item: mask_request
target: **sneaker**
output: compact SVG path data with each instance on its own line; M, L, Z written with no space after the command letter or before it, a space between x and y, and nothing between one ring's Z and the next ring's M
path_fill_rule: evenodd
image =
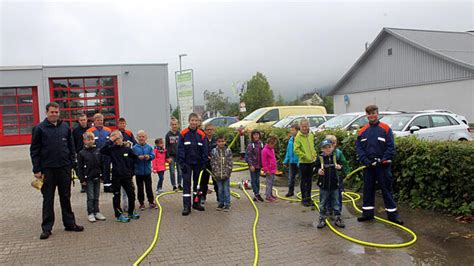
M362 216L357 218L358 223L359 222L362 222L369 221L374 219L374 216L363 216L365 215Z
M183 187L180 185L179 184L178 189L179 191L183 191Z
M52 234L51 231L43 231L40 235L40 239L43 240L48 239L51 234Z
M76 224L73 225L68 227L65 227L65 231L81 232L84 230L84 227Z
M319 224L318 222L317 228L320 229L324 228L326 226L326 222L324 217L320 217L319 220Z
M150 203L150 208L153 209L158 209L158 205L154 203Z
M141 203L140 202L139 209L142 211L144 211L145 207L145 204Z
M262 195L258 194L254 197L256 197L258 201L263 202L264 202L264 199L260 196Z
M122 214L123 215L121 215L118 217L116 219L117 222L127 223L130 222L130 219Z
M294 195L294 193L293 192L289 192L284 196L288 198L289 197L295 196Z
M336 220L334 224L338 227L343 228L345 228L345 225L340 216L338 216L337 215Z
M225 207L224 205L223 211L225 212L229 212L230 210L230 206L226 205Z
M88 217L88 221L92 223L95 222L96 222L96 218L95 218L94 214L89 214Z
M273 200L276 201L278 200L278 198L272 195L271 198L275 199Z
M104 189L104 193L113 193L113 190L111 186L105 186Z
M173 191L177 192L178 190L179 189L175 186L173 186Z
M269 196L270 197L266 197L266 200L269 202L274 202L275 200L273 197Z
M191 213L191 209L188 207L184 207L182 212L182 216L186 216L190 214Z
M131 216L129 213L128 218L135 220L137 220L141 217L140 216L139 214L134 212L133 214L132 212Z
M102 214L99 212L95 214L95 216L96 220L101 221L105 221L106 219L106 217Z
M203 197L200 202L201 205L205 205L206 201L205 197L204 199Z
M255 197L253 197L253 201L257 201L257 198Z
M163 193L163 190L161 189L157 189L156 192L157 195L159 195Z
M216 210L218 211L222 211L224 208L224 204L221 204L221 203L217 206Z

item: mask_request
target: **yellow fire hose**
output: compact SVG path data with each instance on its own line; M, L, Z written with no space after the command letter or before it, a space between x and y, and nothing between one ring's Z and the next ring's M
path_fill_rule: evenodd
M385 219L375 216L375 219L381 222L386 223L406 232L413 237L411 240L403 243L397 244L391 244L377 243L359 240L351 237L336 229L330 222L328 218L326 218L326 223L332 231L341 237L352 242L363 245L367 246L383 248L400 248L409 246L413 244L417 241L417 237L415 233L407 227L397 224ZM343 203L351 202L353 207L357 212L362 213L362 210L359 209L356 204L356 201L360 199L360 194L353 192L343 192L342 195L347 198ZM295 202L301 202L301 192L297 193L297 198L289 198L280 196L277 189L273 188L277 197L284 200ZM319 196L319 190L312 190L312 192L316 192L311 197L316 207L319 212L319 201L315 199ZM345 179L349 178L356 173L366 168L366 166L361 166L353 171L347 175Z
M406 232L412 236L412 240L398 244L391 244L377 243L359 240L351 237L336 229L330 222L328 218L326 220L328 227L339 236L345 239L355 243L367 246L383 248L400 248L409 246L413 244L417 241L417 237L415 233L407 227L400 225L379 217L375 216L376 220L386 223ZM257 227L259 219L259 211L256 205L246 190L242 183L231 182L231 187L240 187L251 203L255 211L255 218L252 231L254 247L254 260L253 264L254 266L258 265L259 253L257 235ZM173 194L177 192L166 192L156 196L156 202L159 208L159 212L155 234L153 241L145 252L133 265L135 266L140 264L143 260L151 251L157 243L160 228L162 213L162 208L159 202L159 198L165 195ZM360 213L363 212L356 206L356 201L360 199L360 194L353 192L343 192L343 196L347 198L343 203L351 202L354 209ZM279 195L279 191L275 188L273 188L276 196L280 199L293 202L301 202L301 192L297 193L297 198L288 198ZM249 166L244 162L234 162L234 165L241 166L233 169L233 172L247 170ZM319 190L311 190L316 193L310 196L319 212L318 200L314 199L319 196ZM359 171L363 170L366 166L361 166L347 175L345 179L347 179ZM232 191L231 194L236 197L240 198L239 194ZM202 171L200 172L198 184L200 182Z

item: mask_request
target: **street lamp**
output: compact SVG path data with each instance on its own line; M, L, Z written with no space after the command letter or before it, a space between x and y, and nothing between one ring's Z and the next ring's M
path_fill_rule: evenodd
M182 59L181 58L185 56L187 56L187 54L179 54L178 57L179 55L179 60L180 70L180 74L182 71Z

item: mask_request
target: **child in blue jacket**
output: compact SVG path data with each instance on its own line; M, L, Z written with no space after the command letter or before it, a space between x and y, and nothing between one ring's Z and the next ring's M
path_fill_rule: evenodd
M140 130L137 134L138 143L133 146L133 152L139 157L135 161L135 172L137 188L137 194L139 205L140 210L145 210L144 197L144 188L145 188L147 197L149 204L150 208L158 208L154 201L154 196L152 188L151 167L151 162L155 157L153 148L148 144L146 143L147 139L147 135L144 130Z
M297 156L294 152L294 139L299 130L299 128L298 124L293 124L290 129L291 136L288 142L286 152L285 158L283 164L287 166L288 166L289 170L288 177L288 193L284 196L286 197L290 197L294 195L294 193L295 179L298 172L298 164L299 160Z

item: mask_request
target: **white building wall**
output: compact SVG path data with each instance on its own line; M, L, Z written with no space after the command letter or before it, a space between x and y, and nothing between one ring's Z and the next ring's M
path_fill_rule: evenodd
M349 104L345 106L343 93L334 95L334 110L336 114L351 112L359 112L364 110L365 106L372 104L377 104L380 110L400 111L415 111L427 109L446 109L465 116L470 122L474 122L474 79L467 80L429 84L417 86L392 89L388 89L366 92L353 93L347 94L349 97Z

